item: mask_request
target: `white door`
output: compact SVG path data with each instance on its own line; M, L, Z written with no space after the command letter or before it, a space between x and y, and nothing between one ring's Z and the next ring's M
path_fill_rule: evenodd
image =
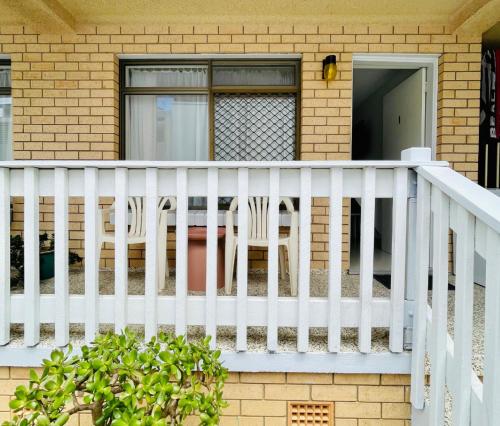
M402 150L412 147L425 147L425 97L426 71L423 67L402 82L383 97L383 142L382 151L384 160L400 160ZM392 212L390 200L382 200L381 213L382 226L381 227L382 249L387 252L391 253L392 225Z

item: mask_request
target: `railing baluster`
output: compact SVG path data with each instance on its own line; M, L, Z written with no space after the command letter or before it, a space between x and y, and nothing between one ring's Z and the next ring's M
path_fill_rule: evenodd
M115 332L120 333L127 325L128 286L128 248L127 244L128 234L128 170L125 168L117 168L115 171L115 293L114 297L115 301ZM143 220L139 216L137 220ZM138 216L142 212L137 212Z
M334 168L330 170L330 188L329 211L329 244L328 248L329 252L328 296L329 300L328 304L329 310L328 350L331 352L339 352L341 343L341 290L342 268L342 231L343 171L341 168Z
M453 425L462 426L470 425L471 378L472 340L473 300L474 240L474 217L460 206L456 206L457 210L456 249L455 320L455 332L454 358L457 381L452 413Z
M178 335L185 335L187 328L186 312L187 302L187 278L188 270L187 266L188 246L188 191L187 168L177 168L177 199L176 222L176 273L175 318L175 333Z
M279 194L280 172L278 168L271 168L269 171L269 200L268 215L269 219L268 238L269 243L268 252L268 307L267 314L268 318L267 333L267 346L269 351L273 352L277 350L278 346L278 260L279 218ZM265 221L266 217L261 220Z
M146 168L146 248L145 263L146 267L145 274L145 335L147 341L157 334L158 318L158 241L158 171L156 168Z
M360 253L360 322L358 344L360 352L368 354L371 350L371 327L373 280L374 233L375 201L375 188L376 170L372 167L364 168L363 175L361 210L361 230Z
M218 168L211 167L207 171L207 247L206 270L206 308L205 331L207 336L211 336L210 347L215 350L216 344L216 337L217 325L216 321L217 307L217 282L218 278L217 274L218 270L217 265L218 225L217 221L218 209Z
M55 233L54 237L55 249L55 294L56 304L55 339L57 346L66 346L69 342L69 283L68 260L69 253L68 242L68 173L67 169L63 168L56 168L54 171L54 191L55 197L54 204L54 225Z
M433 231L432 235L433 241L433 279L432 302L432 330L430 338L431 380L430 398L431 402L429 420L431 426L440 426L444 424L445 381L446 369L447 316L448 290L448 245L449 223L449 200L437 187L433 186L432 191Z
M0 168L0 282L5 283L0 286L0 345L7 344L10 340L10 311L11 313L10 286L11 273L10 266L11 264L10 259L10 170L7 168Z
M424 409L424 383L426 343L427 317L427 308L429 265L430 231L430 185L428 181L419 175L417 176L417 203L416 226L418 232L416 232L415 269L416 274L415 281L416 285L415 294L416 305L413 326L411 390L411 400L414 407L418 409Z
M237 332L236 347L237 351L247 351L247 296L248 264L248 172L248 168L238 168L238 227L237 270Z
M85 339L86 343L91 343L94 339L98 331L99 325L99 260L97 257L97 227L99 226L97 218L98 196L98 169L94 168L85 168L85 194L84 205L85 227Z
M25 311L24 336L26 346L34 346L39 343L40 337L40 291L39 268L39 174L38 169L29 167L24 170L24 279Z
M299 227L299 273L298 296L298 321L297 348L298 352L307 352L309 348L309 308L310 286L311 226L311 168L300 168L300 216Z
M500 254L500 235L492 229L488 229L486 239L486 273L485 296L485 339L484 348L485 352L484 361L484 375L483 398L485 418L489 419L492 426L500 417L500 318L500 268L499 264Z
M407 214L408 194L408 173L407 169L402 167L394 169L394 190L392 214L392 218L393 224L392 229L391 284L391 309L390 332L389 349L393 352L403 352L403 346L404 303L405 291L406 239Z

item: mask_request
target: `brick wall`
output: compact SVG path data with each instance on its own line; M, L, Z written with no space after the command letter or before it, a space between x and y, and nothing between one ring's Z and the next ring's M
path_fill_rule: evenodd
M100 26L92 25L80 26L75 34L37 34L26 26L0 26L0 53L10 54L12 62L14 133L14 158L19 159L118 159L118 53L302 53L302 96L301 151L302 159L313 160L350 159L351 106L352 102L352 54L356 52L385 53L440 53L438 120L438 159L448 160L456 170L476 181L477 169L480 66L481 37L450 34L442 25L240 25ZM326 267L327 237L325 233L328 219L327 208L321 200L316 200L314 207L312 258L312 268ZM82 208L75 205L71 214L71 247L81 251L83 245L81 216ZM339 71L337 80L328 84L321 79L321 61L328 54L337 54ZM343 244L344 266L348 263L349 229L346 219ZM131 265L142 265L142 249L131 251ZM263 251L252 255L256 266L265 265ZM112 251L103 254L112 258Z
M382 375L376 374L366 375L332 374L262 373L231 373L224 389L224 396L229 402L229 407L225 409L221 426L285 426L287 422L287 409L288 401L334 402L334 426L409 426L410 410L409 398L410 390L410 377L405 375ZM8 401L16 386L27 381L28 369L0 367L0 422L9 418ZM79 422L75 419L70 424L74 426L91 425L89 415L82 415ZM188 421L187 426L197 425L197 421Z

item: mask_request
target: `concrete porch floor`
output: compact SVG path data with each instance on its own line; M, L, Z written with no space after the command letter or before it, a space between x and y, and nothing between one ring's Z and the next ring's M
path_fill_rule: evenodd
M473 348L473 367L478 375L482 374L484 350L484 288L478 285L474 285L474 325ZM251 271L248 276L248 296L265 296L267 292L267 274L263 271ZM248 351L266 351L266 327L248 327ZM315 270L311 274L311 297L327 297L328 272ZM235 327L217 327L217 346L222 350L235 351L236 333ZM310 328L310 352L327 352L327 328ZM279 329L279 351L296 351L296 329L285 327ZM385 328L374 328L372 334L372 352L388 352L389 330ZM359 275L342 274L342 297L357 297L359 293ZM144 272L139 270L130 270L129 275L129 295L144 295ZM342 328L342 352L357 352L357 329ZM114 294L114 271L101 271L99 275L100 295ZM71 270L70 275L70 294L84 294L84 270ZM40 347L54 347L54 326L45 324L42 326ZM83 324L71 324L70 331L72 345L78 346L84 343L84 333ZM454 305L455 291L448 290L448 331L453 338L454 329ZM23 325L13 324L11 328L12 334L11 346L23 346ZM373 297L390 297L390 290L374 279L373 286ZM188 326L188 339L197 339L204 336L204 327L196 326ZM175 278L172 273L170 278L166 280L166 289L160 292L161 295L175 295ZM42 294L54 294L54 279L42 281L40 289ZM284 297L290 296L289 280L279 279L279 296ZM131 326L139 334L143 334L143 327ZM112 330L112 326L102 325L101 332ZM234 281L232 295L236 295L236 283ZM13 289L12 293L22 293L23 289ZM219 289L218 295L224 297L224 289ZM173 331L173 327L161 327L167 331ZM429 290L429 302L432 298L432 290ZM454 277L450 275L450 283L454 283ZM197 292L189 292L193 295L204 294Z

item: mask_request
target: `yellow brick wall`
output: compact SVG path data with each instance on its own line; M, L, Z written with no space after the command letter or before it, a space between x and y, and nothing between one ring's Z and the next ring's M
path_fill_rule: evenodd
M224 397L229 403L229 407L224 410L221 426L285 426L287 422L287 406L289 401L314 402L334 401L334 426L409 426L410 412L409 396L410 392L410 378L406 375L313 374L291 373L231 373L224 389ZM29 369L0 367L0 422L11 417L8 406L9 399L17 385L25 383L28 376ZM89 415L82 415L79 422L76 418L71 421L72 426L84 426L91 425ZM192 419L187 422L187 426L199 424Z
M380 53L440 53L438 121L438 159L448 160L456 170L475 180L477 176L478 129L481 37L450 34L446 27L437 25L191 25L154 25L87 25L78 27L76 34L38 34L26 26L0 26L0 53L10 54L12 62L12 84L14 124L14 155L16 159L118 159L118 54L123 53L300 53L302 58L301 158L308 160L350 159L351 108L352 102L352 55L357 52ZM312 268L326 267L327 238L326 233L327 207L318 199L314 206L312 257ZM71 213L71 247L82 250L82 206L75 205ZM321 79L321 61L328 54L337 54L339 71L337 80L328 84ZM348 263L349 238L347 220L344 229L344 265ZM140 266L142 249L131 251L131 265ZM252 254L255 266L265 265L263 252ZM112 252L105 251L110 260L106 266L112 266Z

